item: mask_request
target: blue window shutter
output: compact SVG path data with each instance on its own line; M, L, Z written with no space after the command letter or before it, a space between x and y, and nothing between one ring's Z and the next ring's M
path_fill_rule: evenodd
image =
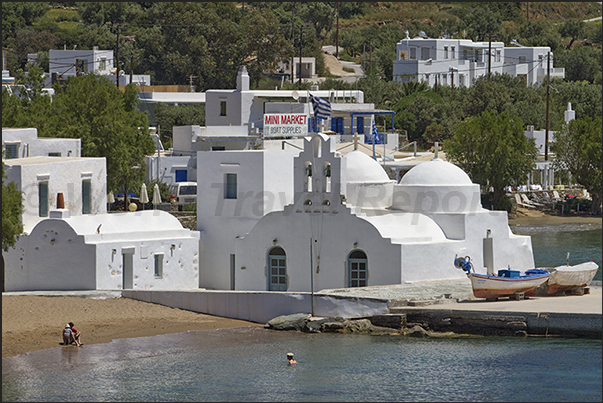
M178 182L186 182L187 180L187 170L176 170L175 175L175 181Z

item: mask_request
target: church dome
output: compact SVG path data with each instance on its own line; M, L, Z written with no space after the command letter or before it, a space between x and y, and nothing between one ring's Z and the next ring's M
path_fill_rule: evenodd
M435 158L427 162L422 163L412 168L404 175L400 181L400 185L425 185L429 186L438 185L443 185L447 186L456 185L472 185L473 183L467 174L459 167L449 162L441 160L440 158Z
M355 150L347 154L343 157L344 165L346 168L346 182L382 183L391 181L390 179L379 163L359 150Z

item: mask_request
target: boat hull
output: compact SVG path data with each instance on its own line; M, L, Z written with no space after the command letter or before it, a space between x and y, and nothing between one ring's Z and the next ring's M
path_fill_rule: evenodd
M595 276L598 269L598 265L591 261L573 266L560 266L547 269L550 273L549 279L547 281L547 294L554 294L558 292L563 292L577 288L582 288L588 286Z
M473 293L476 298L486 298L488 299L502 297L509 297L521 292L526 293L533 291L540 285L546 282L551 274L545 274L529 276L523 276L511 278L480 274L474 273L470 273L470 277L472 285Z

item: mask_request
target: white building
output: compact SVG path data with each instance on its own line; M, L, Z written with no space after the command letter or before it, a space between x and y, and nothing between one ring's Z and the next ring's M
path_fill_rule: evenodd
M423 35L411 39L406 31L406 37L396 45L396 59L393 63L393 78L401 82L414 81L426 82L431 86L437 85L470 87L474 80L489 73L508 74L514 77L519 76L524 77L528 85L536 85L542 83L547 74L546 57L551 48L545 47L505 47L503 42L474 42L468 39L430 38ZM554 68L551 60L551 77L564 77L564 68Z
M62 157L81 157L81 139L55 138L38 138L37 128L2 128L2 136L3 158L9 159L14 158L21 158L39 156Z
M36 224L48 217L51 210L59 208L62 202L64 208L74 216L102 214L107 212L107 199L105 158L57 157L30 157L4 160L6 172L6 181L15 182L19 191L23 192L23 211L21 219L26 234L30 232Z
M99 50L96 46L91 50L49 50L49 77L45 84L46 87L51 86L54 81L63 79L80 74L95 74L107 77L116 83L116 70L113 50ZM119 71L119 84L124 86L131 83L142 86L147 85L151 85L150 75L130 75L123 71Z
M313 57L302 57L300 62L300 57L294 57L292 61L290 60L283 62L279 62L278 67L279 71L288 74L291 78L291 64L293 63L294 68L293 75L293 79L299 79L301 73L301 78L317 78L316 69L316 59Z
M540 85L546 83L548 70L547 61L548 55L550 51L550 78L565 78L565 68L555 68L553 65L554 59L553 54L548 47L529 47L522 46L518 47L504 47L504 72L514 77L519 76L523 77L528 85Z
M318 125L319 131L328 131L336 137L336 141L351 142L354 134L360 134L360 143L372 141L370 137L375 114L393 114L395 112L375 109L374 104L364 103L364 95L362 91L319 90L317 87L311 90L250 90L250 78L244 65L237 74L237 89L219 89L206 91L203 98L206 108L206 125L174 126L173 131L173 149L168 152L147 157L148 172L147 179L152 180L158 178L167 183L190 180L194 177L198 162L194 161L199 151L247 150L257 148L269 150L294 150L303 147L303 137L314 130L313 109L310 99L310 94L330 100L332 112L330 118ZM265 118L275 115L295 116L300 119L293 124L278 124L283 129L276 136L265 131ZM161 93L142 96L139 100L150 103L161 102L160 99L175 101L175 93L170 99ZM393 133L393 118L392 116L391 132L383 136L390 150L398 147L398 136ZM190 98L188 93L183 93L182 102Z
M35 128L23 129L3 129L3 145L13 158L3 159L7 182L14 182L23 195L23 212L21 218L24 232L14 246L3 252L3 267L4 291L54 290L187 289L198 288L198 261L199 233L183 228L178 219L168 213L157 210L111 214L107 214L106 158L80 158L80 139L39 139Z
M466 274L452 265L456 256L470 256L478 272L491 272L509 265L519 270L534 267L530 237L514 235L509 228L506 212L487 210L481 207L479 185L473 184L465 173L454 165L436 158L412 168L397 184L389 179L379 164L364 153L356 150L343 157L337 152L332 138L320 133L304 139L304 150L298 153L278 153L266 151L243 151L214 153L198 158L198 229L201 233L200 286L208 288L259 291L301 291L466 278Z
M8 253L3 252L4 266L4 291L67 290L173 290L198 288L198 255L199 233L183 228L177 218L166 212L155 210L121 213L72 216L67 209L57 209L50 212L49 218L38 223L28 235L22 236Z

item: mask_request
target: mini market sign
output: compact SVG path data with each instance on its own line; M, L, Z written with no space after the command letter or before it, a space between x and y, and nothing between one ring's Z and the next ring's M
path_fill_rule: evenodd
M308 133L308 118L306 114L296 113L291 113L289 114L264 114L264 122L263 129L264 137L302 136L306 136Z

